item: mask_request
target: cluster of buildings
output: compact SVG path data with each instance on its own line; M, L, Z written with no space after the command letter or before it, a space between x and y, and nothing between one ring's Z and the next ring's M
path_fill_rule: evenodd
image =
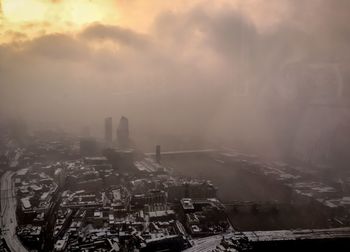
M174 176L161 162L160 146L156 147L155 159L137 151L130 139L128 118L122 117L116 131L116 140L113 139L113 126L111 117L105 119L105 138L101 143L90 136L85 136L75 139L66 135L45 133L33 138L27 147L14 152L16 167L20 167L12 178L17 206L16 210L17 222L16 234L24 246L30 250L45 251L170 251L182 251L194 245L193 239L211 237L218 240L218 245L212 251L260 251L266 249L273 252L274 244L278 244L278 248L288 251L292 244L302 244L303 248L320 244L320 240L330 240L345 244L350 235L350 229L302 230L283 230L277 231L235 232L226 214L227 210L217 198L217 188L208 180L196 179ZM347 225L350 208L350 192L347 188L347 180L334 182L305 170L278 163L266 163L258 161L255 157L242 158L226 153L220 153L222 162L239 162L243 170L266 177L272 183L277 183L289 192L289 201L293 204L313 204L323 209L343 226ZM6 251L7 245L0 240L0 248ZM203 239L202 247L205 248L206 244Z
M220 234L226 232L231 231L231 226L229 221L225 213L225 209L223 205L215 198L204 199L182 198L181 201L181 209L183 214L184 220L185 225L192 237L200 237Z
M80 139L80 146L77 156L76 148L68 145L75 145L76 142L63 141L58 138L37 141L33 141L29 148L23 150L20 162L22 168L17 171L13 177L17 202L17 224L16 233L23 245L32 250L47 251L168 251L181 251L191 246L191 237L201 237L225 232L231 228L222 205L216 198L217 189L210 181L177 177L172 175L160 162L160 149L158 145L156 159L148 157L134 150L129 139L128 120L123 117L117 130L117 143L112 141L112 132L111 119L105 119L105 142L97 145L105 147L95 150L89 139ZM187 207L187 202L192 208Z
M104 250L134 248L143 251L159 251L170 247L174 251L179 251L190 246L189 239L192 235L201 236L222 232L228 228L227 217L224 224L216 220L216 215L225 216L219 201L215 199L216 193L215 187L209 181L187 180L171 176L164 169L160 171L153 169L141 172L137 168L131 174L118 171L105 164L105 160L101 157L89 157L79 161L75 161L67 165L66 172L68 182L71 175L76 177L74 183L65 183L65 189L60 196L60 204L57 211L57 216L54 228L55 251L80 251L84 249L91 248ZM187 223L186 218L187 211L183 208L180 200L185 196L199 200L195 201L196 209L190 212L201 217L201 222L197 224L203 228L202 232L192 233L192 226ZM138 162L144 165L153 163L150 160ZM113 173L116 180L107 180Z
M51 168L51 166L46 166L42 167L38 164L39 167L34 167L22 169L17 172L14 178L15 182L16 190L16 196L20 203L18 207L18 218L24 223L39 224L39 225L43 223L46 215L48 215L50 210L57 199L58 187L58 181L51 177L46 170Z
M350 249L349 242L348 244L350 228L335 228L331 229L311 229L289 230L263 231L234 232L226 236L223 236L219 244L211 252L223 252L264 251L298 251L296 250L305 251L331 251L337 248L341 248L341 250L346 251Z
M14 176L15 193L17 202L17 208L16 210L18 226L16 228L16 233L23 244L29 247L41 247L44 237L44 232L47 227L47 223L50 219L59 198L59 193L60 177L54 173L58 164L52 164L36 163L29 167L18 170Z
M81 155L86 156L96 156L96 154L101 152L102 149L116 149L122 152L131 151L133 150L133 146L132 142L129 137L129 122L126 117L122 116L120 120L119 124L116 130L116 139L114 139L113 128L113 119L110 117L106 118L104 124L104 141L100 144L94 137L90 136L90 132L85 132L80 138L80 151Z

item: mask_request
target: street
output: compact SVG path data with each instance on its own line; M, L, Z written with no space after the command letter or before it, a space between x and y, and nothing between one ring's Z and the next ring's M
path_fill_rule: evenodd
M187 249L183 252L210 252L214 250L220 243L220 242L224 236L226 238L232 237L232 233L224 233L226 234L212 236L198 239L196 239L195 238L193 247Z
M3 236L7 244L11 251L18 252L28 252L21 243L18 238L16 234L17 219L16 218L16 206L15 189L12 183L12 177L14 173L9 171L7 171L1 178L1 216L0 221L3 232Z

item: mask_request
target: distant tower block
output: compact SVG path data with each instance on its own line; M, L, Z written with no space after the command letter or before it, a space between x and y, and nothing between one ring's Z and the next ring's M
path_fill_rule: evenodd
M89 137L91 136L90 127L88 126L84 126L81 131L81 137L86 137L84 138Z
M117 138L118 146L123 149L125 149L129 147L129 125L128 120L126 117L122 116L120 120L119 125L117 129Z
M156 162L159 163L160 163L161 159L161 147L162 146L158 145L156 147Z
M112 146L113 136L112 119L113 118L109 117L105 119L105 139L106 147L111 148Z
M83 137L81 138L80 139L80 152L81 156L86 157L96 156L97 154L97 144L96 139L95 139L91 137Z

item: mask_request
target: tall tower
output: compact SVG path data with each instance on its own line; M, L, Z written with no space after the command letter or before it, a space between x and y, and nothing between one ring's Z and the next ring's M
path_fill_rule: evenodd
M105 118L105 143L107 148L111 148L112 146L113 136L112 119L111 117L107 117L109 118Z
M129 146L129 125L128 120L126 117L122 116L120 120L119 125L117 129L117 138L118 146L123 149L128 148Z
M159 163L161 162L161 146L160 145L156 145L156 162Z

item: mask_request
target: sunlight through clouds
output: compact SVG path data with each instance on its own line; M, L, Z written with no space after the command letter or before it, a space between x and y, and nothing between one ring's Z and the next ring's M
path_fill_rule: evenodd
M101 5L101 1L83 0L57 1L31 0L3 0L3 11L7 21L15 23L22 22L49 21L67 22L78 25L99 21L105 21L113 19L117 20L118 14L117 8L113 8L113 1L104 1Z
M59 32L74 32L80 29L85 25L95 22L106 23L117 23L119 19L119 13L114 1L110 0L101 1L85 0L47 1L49 0L3 0L2 3L3 15L5 24L4 28L8 31L25 33L29 38L38 36L37 32L38 30L43 34ZM35 29L22 29L25 27L32 27L35 26ZM8 32L2 37L2 41L6 40L6 35Z

